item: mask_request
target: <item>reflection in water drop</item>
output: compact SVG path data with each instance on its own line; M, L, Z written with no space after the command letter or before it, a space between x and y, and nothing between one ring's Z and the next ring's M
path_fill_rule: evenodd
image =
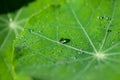
M62 38L58 41L63 44L70 42L70 39L64 38Z

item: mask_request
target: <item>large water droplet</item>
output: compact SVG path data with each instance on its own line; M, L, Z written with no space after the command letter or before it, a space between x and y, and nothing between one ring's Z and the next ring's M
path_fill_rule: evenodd
M64 38L62 38L58 41L63 44L70 42L70 39Z

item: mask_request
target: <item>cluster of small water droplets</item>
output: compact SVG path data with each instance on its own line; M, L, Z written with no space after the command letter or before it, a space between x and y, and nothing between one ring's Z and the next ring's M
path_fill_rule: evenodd
M111 19L111 17L105 16L97 16L97 19L102 20L110 21Z

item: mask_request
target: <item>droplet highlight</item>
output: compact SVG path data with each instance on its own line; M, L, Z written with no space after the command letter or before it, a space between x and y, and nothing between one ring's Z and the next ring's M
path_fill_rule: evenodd
M63 44L70 42L70 39L64 38L62 38L58 41Z

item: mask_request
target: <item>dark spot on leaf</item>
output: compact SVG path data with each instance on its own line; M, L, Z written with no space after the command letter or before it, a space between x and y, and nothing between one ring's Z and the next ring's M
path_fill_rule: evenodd
M24 54L23 55L24 50L28 50L31 49L24 45L22 46L16 46L15 49L15 53L17 54L14 54L15 59L17 59L23 56Z
M70 39L64 38L62 38L58 41L63 44L70 42Z
M15 49L15 53L17 54L14 54L15 59L17 59L21 57L22 56L22 52L24 47L20 46L16 46Z
M108 32L112 32L113 31L109 29Z
M60 50L61 53L64 51Z

